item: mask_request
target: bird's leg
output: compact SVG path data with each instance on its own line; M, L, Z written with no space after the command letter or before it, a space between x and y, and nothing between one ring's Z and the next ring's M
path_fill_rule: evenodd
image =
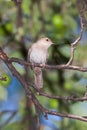
M41 63L40 66L43 70L45 66L45 63Z
M34 69L35 65L32 61L31 64L31 69Z

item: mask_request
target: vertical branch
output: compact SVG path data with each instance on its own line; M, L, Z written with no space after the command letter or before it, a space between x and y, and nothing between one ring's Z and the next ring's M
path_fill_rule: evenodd
M82 16L80 20L81 26L81 30L79 35L77 39L72 43L71 44L70 57L70 58L67 64L65 65L71 65L73 61L74 57L75 49L77 45L82 38L82 36L84 29L84 25L83 18ZM77 1L78 1L79 0L77 0Z
M81 30L79 37L71 44L71 54L69 55L71 55L69 60L67 64L65 65L69 65L72 64L74 58L74 54L76 46L81 39L82 37L83 32L87 25L87 20L85 16L85 13L87 13L87 1L85 0L76 0L77 7L79 11L80 16Z
M17 3L17 28L19 29L23 29L23 14L22 5L22 1L19 1L18 5ZM27 50L25 44L24 37L22 34L20 37L21 49L22 55L23 55L25 60L27 60ZM27 82L29 80L28 71L29 68L27 67L25 67L25 78Z
M35 126L34 122L33 119L34 121L32 114L32 101L27 98L29 97L26 97L26 106L25 111L27 112L26 116L29 123L28 124L27 128L30 130L34 130Z
M22 5L22 1L19 1L18 5L17 3L17 28L19 29L23 29L23 16ZM25 60L27 60L27 50L25 44L24 37L25 36L21 35L20 40L21 45L21 49L22 55L23 55ZM29 68L27 67L25 67L25 77L26 81L29 80L28 71Z
M16 24L18 32L17 33L21 32L19 30L21 29L22 31L23 27L23 15L22 4L22 0L21 1L19 0L17 4L16 3L17 11L17 26ZM20 43L23 44L19 47L21 47L21 51L25 59L27 59L27 51L25 45L24 38L23 34L19 34L20 36Z
M19 1L16 1L17 15L17 21L16 19L17 23L16 22L17 26L16 24L17 29L17 33L21 33L20 32L19 30L21 29L22 31L23 27L23 15L22 4L22 0L17 0ZM26 96L26 110L28 114L28 116L27 114L29 123L28 129L33 130L34 130L33 117L31 110L31 106L32 108L31 104L32 102L30 98ZM25 44L23 33L22 35L19 34L20 38L20 42L21 52L24 57L25 60L27 60L27 50ZM29 81L28 70L29 69L28 66L24 66L25 68L25 77L26 85L22 85L25 86L26 86L26 91L25 89L26 93L26 95L28 91L29 91L27 87L27 82Z
M17 28L22 27L23 23L22 18L22 9L21 4L22 6L22 1L18 3L17 6L17 27L19 27Z
M70 57L70 58L67 64L65 65L71 65L73 61L74 57L75 49L79 41L81 40L83 32L83 26L82 26L80 34L78 38L72 43L71 44Z
M87 26L87 18L84 16L87 15L87 0L76 0L77 7L80 15L81 21L83 28L86 28Z
M36 113L36 117L37 123L36 121L37 125L36 123L37 129L38 130L40 130L40 121L39 114L39 110L37 106L35 106Z

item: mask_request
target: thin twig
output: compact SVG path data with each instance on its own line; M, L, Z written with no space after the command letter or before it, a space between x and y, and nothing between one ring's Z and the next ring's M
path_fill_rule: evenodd
M63 100L68 101L78 101L82 102L83 101L87 101L87 97L85 93L83 97L77 97L74 95L69 96L65 97L58 96L52 95L48 93L42 92L36 88L34 84L28 82L28 84L31 88L32 86L36 92L39 96L43 96L51 99Z
M87 118L83 117L84 116L80 116L69 114L65 114L58 112L47 110L43 111L47 114L55 115L58 116L72 119L76 119L82 121L87 122Z
M4 114L9 113L13 113L18 111L16 110L4 110L0 112L0 116L2 116Z
M6 123L4 123L0 126L0 130L1 129L9 123L12 119L13 117L14 119L15 114L16 116L17 111L13 111L11 115L5 122Z
M83 28L81 28L81 31L79 36L72 44L71 42L70 54L70 58L67 64L67 66L71 65L74 59L74 57L75 49L80 40L81 40L83 32Z
M51 95L47 93L44 93L40 92L39 95L43 96L54 99L62 100L71 101L69 100L74 101L87 101L87 97L85 96L79 98L74 96L74 95L66 97L57 96Z

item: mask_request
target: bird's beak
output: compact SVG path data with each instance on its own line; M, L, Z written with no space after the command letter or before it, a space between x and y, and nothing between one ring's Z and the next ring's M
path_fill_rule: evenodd
M54 45L52 44L56 44L52 42L51 44Z

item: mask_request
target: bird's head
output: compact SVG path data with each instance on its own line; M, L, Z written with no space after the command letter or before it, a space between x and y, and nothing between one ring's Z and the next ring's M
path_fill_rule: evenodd
M46 47L47 49L53 44L55 44L47 37L45 37L40 39L36 42L42 46Z

